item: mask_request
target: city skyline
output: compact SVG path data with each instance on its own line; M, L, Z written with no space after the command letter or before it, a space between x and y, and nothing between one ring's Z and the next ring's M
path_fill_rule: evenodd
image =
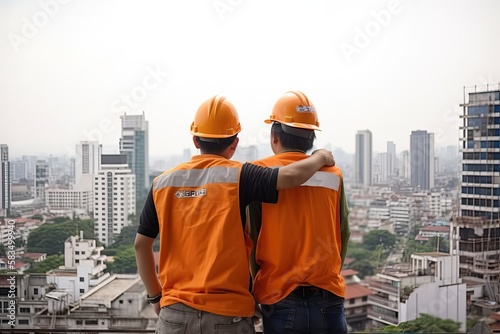
M496 65L500 49L495 37L500 28L495 14L500 11L500 3L486 0L477 2L443 1L430 5L408 1L364 1L354 4L321 1L314 3L302 1L250 2L200 1L198 6L181 2L171 3L123 1L120 5L56 0L24 1L4 1L0 3L0 72L0 110L2 121L0 127L0 142L8 144L11 156L52 154L61 155L72 153L68 148L81 141L100 141L105 152L114 147L120 135L120 116L146 114L149 123L151 156L182 154L182 148L192 148L189 126L199 104L212 94L226 95L237 107L243 127L240 146L268 143L269 126L263 123L276 99L289 89L301 89L317 107L321 130L317 132L317 146L341 147L348 152L354 152L356 130L365 129L372 131L374 151L384 152L387 141L395 142L399 152L409 148L409 135L413 130L424 129L435 134L436 147L457 145L464 86L494 84L500 82L500 70ZM34 141L27 133L40 134Z

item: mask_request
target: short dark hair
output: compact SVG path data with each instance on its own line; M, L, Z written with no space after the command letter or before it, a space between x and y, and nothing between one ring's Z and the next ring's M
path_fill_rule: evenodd
M211 154L219 154L221 153L232 144L234 140L237 136L237 134L227 138L202 138L195 135L195 139L199 146L202 153Z
M314 130L310 130L304 129L293 128L278 122L274 122L271 128L271 132L276 133L280 140L280 142L284 149L291 150L300 150L306 152L312 149L314 143L315 137ZM302 135L294 135L289 133L291 132Z

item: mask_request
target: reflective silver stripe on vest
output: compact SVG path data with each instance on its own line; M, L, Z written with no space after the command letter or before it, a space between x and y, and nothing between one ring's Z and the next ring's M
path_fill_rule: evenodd
M332 189L338 191L340 183L340 179L339 175L327 172L321 171L317 171L313 176L300 186L322 187Z
M205 169L177 170L157 178L154 184L154 191L167 187L199 187L207 184L216 183L238 183L239 168L229 167L223 167L218 166Z

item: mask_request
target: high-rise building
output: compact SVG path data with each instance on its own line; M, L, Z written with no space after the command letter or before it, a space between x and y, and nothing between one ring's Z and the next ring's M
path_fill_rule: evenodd
M397 166L396 145L394 142L388 140L387 145L387 161L386 166L387 170L386 173L388 178L392 178L392 177L396 176Z
M407 180L409 180L410 176L410 169L409 154L409 150L405 150L401 152L401 157L399 163L399 176Z
M430 189L434 187L434 133L428 133L424 130L418 130L416 131L412 131L410 138L410 185L413 187L419 187L426 190Z
M379 184L386 183L388 180L388 171L387 164L388 160L387 153L380 153L376 155L376 156L373 163L372 174L372 180L373 184Z
M128 164L136 179L136 197L139 198L144 197L149 188L149 170L148 125L144 113L141 115L121 115L122 125L122 135L119 142L120 153L127 155Z
M8 146L5 144L0 144L0 192L0 216L7 216L10 214L11 198L11 173L9 157L8 150Z
M38 157L36 156L24 156L23 154L22 159L24 161L26 161L27 165L27 171L28 179L33 179L35 174L36 165L38 160Z
M34 183L33 192L33 197L36 199L40 199L42 203L45 203L45 190L49 185L49 176L50 176L48 163L44 160L38 160L35 167Z
M461 117L463 122L460 128L460 153L462 162L460 170L460 210L452 225L452 251L460 256L460 272L462 276L473 276L486 280L486 297L490 300L500 300L500 286L499 282L500 276L500 127L500 86L496 89L487 89L480 91L464 92L463 113Z
M12 182L18 182L24 179L28 179L28 165L26 161L20 160L14 160L16 161L11 161L11 174Z
M355 182L362 185L367 186L372 186L372 135L371 131L367 130L359 130L356 135L356 142L355 165L355 169L356 173L355 178Z
M136 214L135 177L127 163L127 156L123 154L119 155L101 155L101 167L94 177L94 233L98 239L106 245L111 245L114 241L114 237L120 233L123 227L130 225L131 222L129 216Z
M82 141L76 145L75 172L75 185L81 188L91 188L93 181L93 175L97 173L100 167L102 150L102 146L99 142L95 141Z

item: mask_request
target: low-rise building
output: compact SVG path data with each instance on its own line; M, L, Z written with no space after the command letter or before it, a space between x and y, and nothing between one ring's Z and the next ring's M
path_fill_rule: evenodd
M372 321L373 329L386 325L397 325L402 322L417 319L423 312L444 319L450 319L461 324L460 330L464 331L466 327L466 285L458 276L458 256L444 253L432 252L434 253L420 253L411 255L412 263L411 272L386 272L368 280L369 288L376 293L368 297L371 307L368 312L368 316Z
M74 329L84 328L89 330L150 329L155 329L157 318L151 305L146 303L146 292L139 275L113 275L100 284L81 296L79 303L72 307L65 294L55 294L52 298L58 302L41 314L37 316L35 326L39 328ZM71 306L71 312L67 311Z
M345 299L344 303L345 315L348 326L355 331L362 331L366 329L369 320L367 316L369 307L368 296L372 295L374 292L361 284L361 281L357 275L357 271L350 269L340 271L345 281Z

